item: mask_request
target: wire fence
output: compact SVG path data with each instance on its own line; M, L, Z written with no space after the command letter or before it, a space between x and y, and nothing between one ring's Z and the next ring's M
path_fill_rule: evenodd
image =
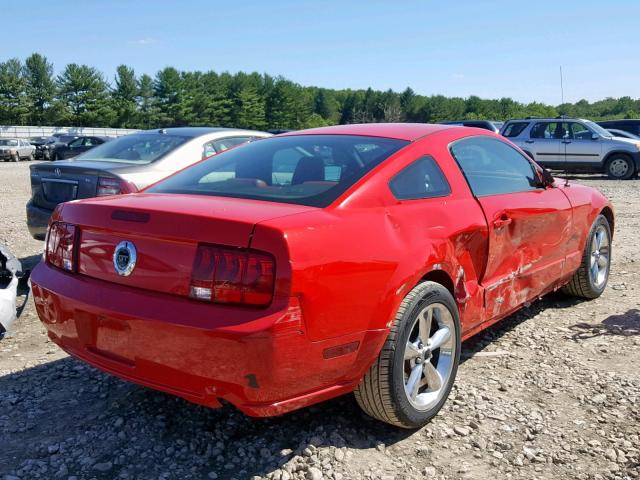
M89 127L69 127L47 126L0 126L0 137L7 138L19 138L42 137L47 137L54 134L85 135L104 136L117 137L140 131L135 129L113 128Z

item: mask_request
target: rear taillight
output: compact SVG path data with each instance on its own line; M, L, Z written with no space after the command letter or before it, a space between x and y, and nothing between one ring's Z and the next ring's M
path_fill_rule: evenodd
M106 196L130 193L135 193L137 190L136 186L131 182L116 178L106 177L99 177L97 187L97 196Z
M195 257L190 287L190 297L195 299L220 303L239 304L258 306L267 306L272 302L275 279L275 264L273 258L267 254L247 250L233 249L208 245L199 245Z
M50 226L47 234L45 256L46 254L46 261L52 265L65 270L72 272L76 271L76 248L78 233L79 231L77 227L71 224L56 222Z

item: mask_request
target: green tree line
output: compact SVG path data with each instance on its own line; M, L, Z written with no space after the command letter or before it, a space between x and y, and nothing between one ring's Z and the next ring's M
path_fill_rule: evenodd
M132 67L119 65L110 80L94 67L72 63L56 76L51 62L43 55L34 53L23 61L13 58L0 63L0 125L62 125L129 128L150 128L176 126L219 126L258 129L296 129L336 124L379 122L437 122L446 120L475 119L502 120L527 116L548 116L567 115L595 119L620 118L638 118L640 114L640 100L627 97L607 99L591 103L585 100L553 106L537 102L525 104L508 98L482 99L474 95L467 98L419 95L407 87L403 92L347 89L339 90L300 85L285 78L256 73L218 73L214 71L180 71L172 67L163 68L153 77L147 74L138 75Z

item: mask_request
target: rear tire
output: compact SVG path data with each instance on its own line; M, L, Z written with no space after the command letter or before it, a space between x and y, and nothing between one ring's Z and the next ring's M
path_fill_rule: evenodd
M588 235L580 267L574 274L570 282L561 289L565 293L577 297L588 299L593 299L599 297L605 290L608 280L610 270L611 258L611 233L610 226L607 220L603 215L599 215L594 222Z
M607 173L608 177L614 179L619 179L623 180L630 179L634 175L635 171L634 164L631 158L625 155L615 155L607 161L605 168L605 173Z
M445 403L454 382L460 357L460 327L457 306L450 292L440 284L427 281L416 286L402 301L387 339L379 355L354 392L357 403L369 415L384 422L404 428L412 429L422 427L436 415Z
M34 160L34 156L33 154L29 154L28 158L27 156L27 162L28 160L30 162Z

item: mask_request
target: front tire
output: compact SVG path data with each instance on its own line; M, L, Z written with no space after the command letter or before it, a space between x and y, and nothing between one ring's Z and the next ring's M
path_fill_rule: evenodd
M605 171L609 178L625 180L629 179L635 174L634 164L631 158L624 155L615 155L607 161Z
M387 339L377 359L367 372L355 391L356 401L367 414L379 420L397 426L410 429L422 427L436 415L445 403L454 382L460 358L460 326L457 306L450 292L440 284L427 281L416 286L402 301Z
M589 299L593 299L599 297L604 291L608 281L611 261L611 231L609 223L604 215L599 215L594 222L588 235L580 267L574 274L570 282L562 288L563 292L573 296Z
M12 161L14 162L18 162L20 161L20 157L18 153L16 153L14 157L13 155Z

